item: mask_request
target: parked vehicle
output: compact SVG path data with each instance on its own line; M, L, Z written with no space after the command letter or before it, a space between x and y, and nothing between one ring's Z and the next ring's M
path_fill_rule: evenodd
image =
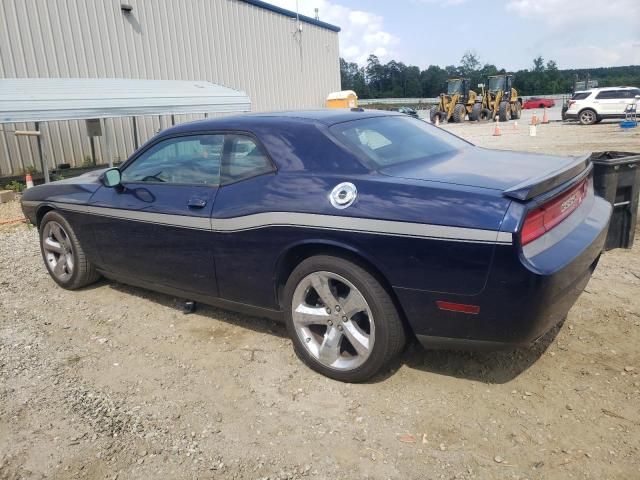
M482 89L481 111L483 115L488 115L490 120L499 119L499 121L504 122L511 119L516 120L521 118L522 102L522 98L518 96L518 92L513 86L513 75L505 74L501 74L488 77L487 84L479 84Z
M418 114L416 110L410 107L404 106L397 108L398 112L415 118L419 118Z
M433 106L430 110L430 121L435 124L436 118L441 122L451 122L460 123L466 121L467 115L470 121L480 120L481 104L477 101L478 97L477 93L470 89L470 81L466 78L451 78L447 80L447 93L440 93L438 104ZM483 121L488 118L482 118Z
M617 118L624 118L627 107L640 98L640 88L634 87L608 87L604 88L596 88L584 91L575 92L569 101L567 110L564 115L564 119L569 120L577 120L583 125L589 125L600 122L604 119Z
M555 106L555 101L552 99L542 98L536 97L532 97L527 99L522 106L523 109L534 109L551 108Z
M120 166L28 189L21 200L24 213L39 230L43 260L53 280L65 289L78 289L104 277L188 299L285 321L298 356L312 368L339 381L364 381L381 370L401 351L408 335L415 335L426 347L527 346L564 318L590 278L603 249L612 206L593 193L590 157L563 157L479 148L441 129L399 113L357 109L244 115L182 124L159 133Z

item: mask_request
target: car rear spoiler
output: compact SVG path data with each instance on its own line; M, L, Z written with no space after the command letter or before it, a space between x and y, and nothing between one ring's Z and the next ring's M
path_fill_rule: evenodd
M553 189L579 176L581 177L587 174L591 169L591 162L590 160L591 154L587 154L576 158L572 163L558 170L552 171L542 176L531 178L515 186L503 191L503 195L517 200L524 201L528 200Z

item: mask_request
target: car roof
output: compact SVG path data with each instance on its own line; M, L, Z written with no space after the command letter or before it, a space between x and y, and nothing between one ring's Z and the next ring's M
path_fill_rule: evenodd
M375 117L394 116L405 116L399 112L375 110L353 109L325 109L321 110L309 110L274 112L251 113L240 115L227 116L213 119L207 119L183 123L167 129L159 134L166 135L178 133L183 133L195 130L210 130L233 128L233 129L244 128L250 129L255 126L286 124L293 119L305 122L319 123L329 126L339 123Z
M625 86L613 86L611 87L603 87L593 88L579 92L574 92L576 93L580 93L593 92L600 91L619 90L636 89L639 87Z

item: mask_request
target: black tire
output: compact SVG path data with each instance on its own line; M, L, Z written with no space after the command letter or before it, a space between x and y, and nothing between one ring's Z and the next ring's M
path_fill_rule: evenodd
M435 106L430 109L430 119L431 123L435 123L436 119L437 116L439 118L439 120L440 121L442 121L442 118L440 118L439 117L440 111L439 113L438 106Z
M492 112L491 110L487 108L483 108L480 113L480 115L479 120L484 122L492 120Z
M101 276L95 270L93 266L88 260L71 226L64 216L56 211L49 211L43 218L39 226L39 230L41 253L45 264L49 273L55 282L62 287L69 290L74 290L88 285L98 280ZM51 230L56 223L61 227L65 238L64 242L60 241L60 245L64 244L65 256L71 256L73 263L73 267L71 272L62 277L54 272L54 268L50 260L52 253L45 250L45 241L48 237L47 232Z
M482 107L480 103L475 103L472 107L471 111L469 114L469 120L472 121L479 121L481 117Z
M597 122L598 117L595 111L591 109L584 109L579 113L578 117L580 124L585 125L591 125Z
M520 103L516 101L512 108L511 113L511 119L513 120L517 120L521 118L522 107Z
M326 255L319 255L305 259L294 269L286 283L283 294L283 307L286 325L296 353L301 360L312 369L328 377L345 382L364 382L388 366L392 359L402 351L406 341L406 335L400 315L390 295L374 275L361 266L344 258ZM306 280L309 276L321 272L335 274L349 281L360 293L368 305L372 315L375 334L375 338L367 358L361 365L349 370L340 370L323 364L309 352L296 330L293 317L293 305L295 289Z
M540 104L539 107L540 108L542 109L546 107L545 106L544 104Z
M511 115L511 108L510 103L506 101L502 101L499 105L499 109L498 113L500 122L505 122L509 120Z
M466 109L465 105L461 104L456 104L454 108L454 111L452 117L454 122L457 123L463 123L465 120L467 112Z

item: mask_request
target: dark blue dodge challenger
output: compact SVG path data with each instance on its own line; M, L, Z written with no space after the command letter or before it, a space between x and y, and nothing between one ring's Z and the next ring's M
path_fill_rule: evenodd
M610 204L594 195L589 158L560 157L483 149L421 121L397 113L365 111L359 109L246 115L184 124L163 131L138 150L123 166L29 189L23 196L23 211L39 229L43 259L53 279L65 289L81 288L102 276L200 302L285 320L297 354L312 368L335 379L357 382L370 378L402 350L407 335L415 335L426 347L510 346L529 345L563 319L587 283L600 257L611 212Z

